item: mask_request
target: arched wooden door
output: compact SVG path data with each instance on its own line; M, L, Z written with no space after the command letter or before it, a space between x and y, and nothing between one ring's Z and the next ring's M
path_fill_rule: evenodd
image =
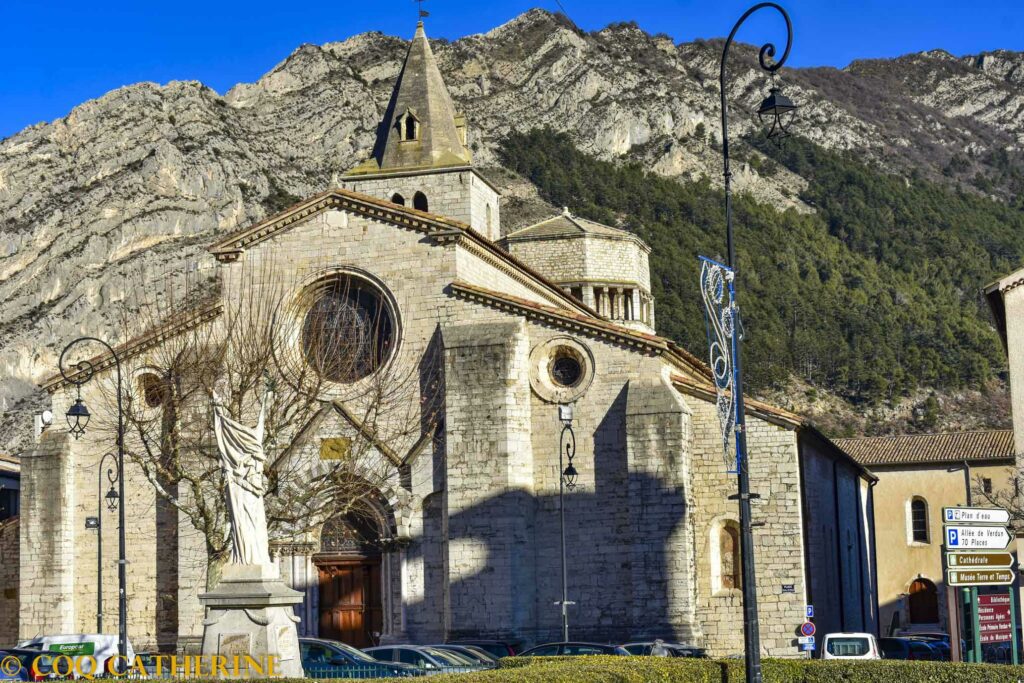
M911 585L909 591L909 614L910 622L914 624L933 624L939 622L938 596L935 584L927 579L917 579Z
M377 645L376 635L383 630L381 556L379 544L380 535L372 519L362 515L351 514L328 520L321 533L321 551L313 557L319 573L319 600L318 633L320 637L344 642L358 648Z
M376 645L374 634L381 632L383 625L381 591L381 560L379 555L374 558L343 560L331 563L318 563L319 577L319 637L345 642L358 648Z

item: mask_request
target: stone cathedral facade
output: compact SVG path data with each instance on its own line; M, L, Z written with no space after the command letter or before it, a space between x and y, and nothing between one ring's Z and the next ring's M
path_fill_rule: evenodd
M295 300L315 302L326 281L357 282L367 305L387 315L389 339L380 362L417 367L436 357L443 411L407 448L381 450L396 475L380 494L378 527L353 530L342 515L315 533L275 541L275 558L286 581L307 596L297 611L300 634L337 638L362 646L379 642L435 642L471 636L505 639L524 646L560 638L559 466L559 405L573 405L578 486L565 497L572 639L618 642L650 637L694 643L719 656L740 652L743 643L735 476L727 474L709 374L701 358L658 335L647 245L631 233L576 217L570 210L509 234L501 228L499 191L473 166L465 117L455 109L421 25L416 30L369 159L346 174L341 185L211 245L225 282L245 267L262 267ZM799 416L750 399L747 404L757 566L763 651L775 656L797 656L796 635L808 604L815 604L819 630L877 630L871 490L873 477ZM84 520L95 513L99 459L110 446L96 433L72 440L60 419L76 395L59 374L47 383L57 418L23 460L18 635L95 631L96 614L96 536ZM193 650L202 634L205 548L187 519L160 501L140 472L128 466L129 635L136 649ZM119 347L139 367L167 338L216 321L219 308L210 305ZM319 419L295 436L314 455L352 432L352 422L328 395ZM104 512L104 568L106 631L116 630L116 517ZM110 409L88 384L81 394L95 412ZM354 535L388 542L353 544ZM111 365L100 359L101 374L110 379Z

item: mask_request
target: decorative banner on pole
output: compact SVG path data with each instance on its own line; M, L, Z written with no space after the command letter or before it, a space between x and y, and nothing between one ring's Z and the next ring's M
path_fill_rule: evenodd
M729 444L736 421L736 403L733 391L735 370L736 314L734 299L734 273L729 267L701 255L701 289L709 347L710 365L715 384L717 400L716 405L722 436L723 450L727 471L731 473L738 473L738 453L730 454Z

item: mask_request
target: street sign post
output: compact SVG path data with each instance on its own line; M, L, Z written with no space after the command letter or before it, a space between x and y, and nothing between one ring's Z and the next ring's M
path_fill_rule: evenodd
M1015 578L1015 573L1009 569L995 569L975 570L949 570L948 575L949 586L972 587L1002 585L1009 585L1013 583Z
M1011 568L1015 565L1012 554L1007 552L993 553L969 552L952 552L945 555L946 563L949 568L983 568L987 569L998 568Z
M1013 624L1011 620L1011 596L1007 594L996 594L978 596L978 615L981 644L1011 641L1013 633Z
M1010 552L992 552L1006 550L1013 538L1007 526L1010 520L1009 511L1001 508L972 507L968 488L967 506L943 507L944 539L944 571L951 598L955 586L963 592L964 622L965 638L970 645L968 661L980 662L982 658L981 648L983 644L1011 640L1013 660L1017 661L1017 645L1014 627L1016 620L1012 590L1010 594L979 596L977 588L987 586L1009 586L1015 582L1014 557ZM952 635L956 618L953 613L950 629Z
M943 514L944 524L988 524L1005 525L1009 523L1009 511L1001 508L957 507L943 507Z
M986 525L965 526L959 525L955 526L944 526L946 550L1001 550L1006 549L1013 538L1005 526Z

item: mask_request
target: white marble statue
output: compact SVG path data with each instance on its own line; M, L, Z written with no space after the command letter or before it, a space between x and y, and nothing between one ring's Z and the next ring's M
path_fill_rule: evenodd
M231 529L232 549L231 560L232 564L253 565L266 565L270 564L268 536L264 500L265 489L264 472L265 455L263 445L265 412L273 393L268 389L263 398L257 424L254 429L239 423L230 417L223 398L215 389L213 393L214 413L214 427L226 482Z

